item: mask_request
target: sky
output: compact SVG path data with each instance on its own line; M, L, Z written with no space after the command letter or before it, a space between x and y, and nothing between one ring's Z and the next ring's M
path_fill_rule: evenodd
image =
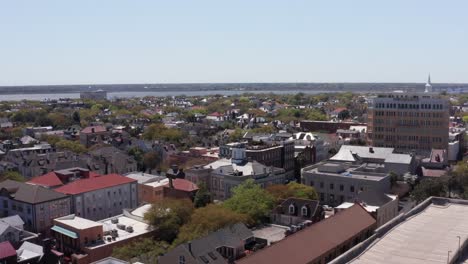
M429 73L433 82L468 83L468 0L443 1L437 0L396 0L386 1L364 0L341 1L331 0L316 1L312 0L186 0L81 0L77 1L49 0L0 0L0 85L41 85L145 83L329 82L425 82Z

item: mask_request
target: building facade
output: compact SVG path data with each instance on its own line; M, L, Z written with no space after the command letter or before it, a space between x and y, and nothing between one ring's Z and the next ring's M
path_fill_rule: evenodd
M448 149L449 117L449 104L448 100L437 94L429 92L423 93L410 93L396 92L394 93L380 94L371 101L368 106L368 143L373 146L380 147L391 147L404 152L408 152L412 151L425 153L430 151L432 148L441 149Z
M313 186L318 193L320 202L324 204L335 206L352 199L361 191L372 190L376 190L383 193L388 193L391 187L389 174L380 171L378 167L368 166L365 164L354 165L342 163L326 162L322 162L305 168L302 171L302 183L309 186Z
M117 174L111 174L96 177L77 180L54 190L58 192L71 196L72 212L78 216L92 220L98 220L114 216L120 214L124 208L136 208L138 204L137 181Z
M19 215L25 224L25 229L36 233L47 233L49 228L52 226L52 220L55 218L70 214L71 210L71 202L70 197L61 193L40 186L8 180L0 183L0 211L3 217L14 215Z

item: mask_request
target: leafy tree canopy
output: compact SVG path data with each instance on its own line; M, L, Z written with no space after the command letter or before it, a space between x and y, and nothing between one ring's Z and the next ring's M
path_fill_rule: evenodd
M274 197L262 188L251 179L250 179L237 186L232 189L232 197L227 200L223 203L223 206L234 211L238 213L244 214L249 216L251 221L258 223L262 222L269 218L270 212L274 205Z
M174 243L176 245L195 239L199 238L219 229L232 225L239 222L247 223L249 218L247 215L236 212L233 211L220 205L210 204L205 207L199 208L194 211L189 222L181 228L178 236Z
M186 199L163 199L152 204L151 208L144 216L145 220L146 220L154 227L156 232L155 236L162 240L170 242L174 240L178 233L179 228L190 220L190 217L194 209L191 201Z

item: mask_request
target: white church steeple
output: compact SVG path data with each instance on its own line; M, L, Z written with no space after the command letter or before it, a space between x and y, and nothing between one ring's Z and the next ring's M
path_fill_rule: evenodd
M427 82L425 86L425 93L429 93L432 92L432 87L430 75L429 73Z

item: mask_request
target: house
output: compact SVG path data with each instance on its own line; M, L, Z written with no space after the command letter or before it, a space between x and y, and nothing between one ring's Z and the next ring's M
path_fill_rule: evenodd
M27 179L44 174L51 171L64 169L72 167L80 167L84 164L81 155L75 153L70 151L59 151L50 148L50 145L36 145L35 147L11 150L7 154L4 161L8 162L9 166L13 168L19 172Z
M101 144L105 142L109 139L110 133L104 126L98 125L100 126L90 126L85 128L81 130L79 134L80 142L83 145L87 148L93 145L97 144Z
M0 243L0 263L9 264L16 264L17 262L17 254L14 248L9 241L5 241Z
M210 171L208 188L212 194L214 199L219 200L224 200L230 198L232 194L231 190L248 179L253 179L258 184L264 188L270 185L277 184L284 184L287 180L286 174L284 169L271 166L267 166L255 161L247 161L244 152L233 149L232 159L226 159L224 158L204 166L205 169L209 169ZM191 170L191 179L200 178L205 174L205 170ZM195 175L199 173L201 175Z
M187 180L178 178L174 179L170 178L166 178L159 180L150 182L142 184L139 184L139 194L141 198L140 203L153 203L164 198L185 199L193 200L198 189L197 185Z
M24 230L24 223L22 219L17 215L12 215L4 218L0 218L0 242L9 241L13 246L17 246L21 243L28 240L30 241L36 239L39 235Z
M93 220L98 220L114 216L120 214L124 208L136 208L138 205L137 181L118 174L110 174L106 175L101 175L93 177L80 179L74 181L55 189L55 191L71 197L71 211L78 216Z
M218 112L214 112L212 113L207 115L206 118L207 120L216 121L223 121L225 119L223 114L222 114Z
M324 218L324 212L318 201L314 200L295 198L288 198L280 203L279 205L274 208L271 214L271 220L273 224L284 225L288 226L292 225L296 225L307 222L312 223L318 222Z
M0 212L3 217L17 215L22 219L25 224L25 229L37 233L47 233L51 225L53 219L61 216L70 214L71 208L70 197L61 193L36 185L18 182L10 180L7 180L0 183Z
M124 213L117 216L99 221L94 221L79 217L73 214L55 219L52 229L52 233L57 243L56 249L62 252L68 257L71 258L73 263L80 264L88 264L105 258L111 256L113 248L128 244L135 240L152 236L154 231L150 225L142 221L127 211L123 211Z
M86 168L92 171L94 171L100 174L109 174L113 173L120 174L125 174L137 170L137 163L135 159L123 151L111 146L107 147L103 147L90 151L86 154L81 157L84 161Z
M314 263L327 263L346 251L372 235L376 227L376 221L361 205L357 204L347 209L340 212L335 215L297 232L274 244L245 257L240 259L235 263L242 264L259 264L282 263L295 264Z
M387 194L374 190L370 189L365 191L359 192L356 196L353 201L349 201L335 207L335 212L344 209L348 208L352 206L356 203L358 203L370 213L377 221L377 228L385 224L397 216L399 212L399 201L398 196L394 195Z
M423 179L438 178L446 176L448 173L449 168L447 151L443 149L432 149L429 157L421 160L421 175Z
M158 263L162 264L183 263L204 264L208 263L213 264L227 264L243 256L247 245L255 240L252 232L243 223L238 223L219 230L199 239L194 240L190 242L179 245L158 259Z

